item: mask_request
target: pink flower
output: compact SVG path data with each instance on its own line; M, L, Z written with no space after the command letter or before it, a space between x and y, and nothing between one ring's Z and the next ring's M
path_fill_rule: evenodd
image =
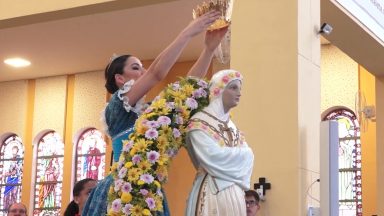
M235 76L238 78L242 76L241 75L239 72L235 72Z
M123 178L125 177L127 172L127 168L123 167L122 167L119 172L118 177L122 179Z
M158 131L156 129L150 128L152 129L147 130L145 134L145 137L148 139L154 140L155 139L158 137Z
M134 206L131 204L126 204L123 208L122 210L124 214L129 215L131 214L131 208Z
M130 183L129 182L125 182L121 188L122 192L129 193L132 191L132 187Z
M201 93L200 89L198 89L194 91L192 95L193 95L193 97L197 99L202 97L202 93Z
M153 109L151 108L147 108L145 111L145 113L149 113L153 111Z
M171 123L171 119L169 117L165 116L160 116L157 121L159 122L159 124L164 126L165 125L170 125Z
M167 102L166 104L167 108L171 109L175 109L173 108L175 107L174 102Z
M136 164L140 163L141 159L142 159L140 155L134 155L132 159L132 161L135 165Z
M153 164L159 159L160 155L158 152L154 151L149 151L151 152L147 152L147 157L149 162Z
M198 104L195 99L191 98L188 98L187 97L186 102L187 107L188 107L193 110L197 108L198 106Z
M157 174L157 179L161 181L164 181L165 180L165 176L164 176L161 174Z
M160 196L161 197L163 197L163 193L162 193L161 189L157 189L157 190L156 194Z
M167 151L167 155L172 158L172 157L177 156L175 155L179 152L178 151L177 149L170 149Z
M158 122L156 121L147 121L145 125L149 127L150 128L158 128L160 126Z
M121 168L125 163L125 159L126 158L122 157L120 158L119 159L118 164L118 168L121 169Z
M230 79L227 75L223 77L222 80L226 85Z
M116 181L115 179L115 183L114 190L115 192L119 191L124 182L122 179L117 179Z
M199 80L197 84L203 88L207 88L208 85L207 82L206 82L203 80Z
M150 210L154 209L156 206L155 200L152 198L146 198L145 201L146 202L148 207L149 207Z
M148 174L144 174L140 176L140 180L141 180L148 184L152 183L154 181L154 177L152 175Z
M180 115L176 115L175 120L176 124L183 124L183 119Z
M120 211L122 206L121 201L121 199L117 199L113 201L112 204L112 209L114 212L118 212Z
M178 82L174 82L176 83L172 84L172 89L176 91L180 89L180 86Z
M146 196L148 194L148 190L144 189L140 189L140 193L144 196Z
M216 96L218 96L220 93L220 88L218 88L216 87L213 91L213 95Z
M125 152L129 152L133 145L133 141L131 139L125 146L124 144L122 151Z
M176 128L174 128L173 131L173 136L176 138L180 137L181 135L180 131Z

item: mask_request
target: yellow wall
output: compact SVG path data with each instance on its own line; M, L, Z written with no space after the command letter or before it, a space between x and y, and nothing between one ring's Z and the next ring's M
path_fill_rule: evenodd
M106 93L104 86L105 83L104 78L104 72L100 71L101 72L93 72L77 74L75 77L75 83L74 102L73 107L74 111L73 122L73 128L72 132L74 135L84 128L89 127L94 127L99 130L103 131L104 129L101 121L100 120L102 111L106 105L106 101L105 97ZM87 115L84 115L84 112L87 112Z
M26 115L27 97L27 81L13 81L11 82L3 82L0 86L0 112L2 117L0 127L0 136L5 133L12 132L20 136L23 140L24 136L24 127ZM15 98L19 98L19 100L14 100Z
M66 76L59 76L57 77L53 77L38 79L36 80L35 101L33 125L33 136L35 137L41 132L47 129L55 130L63 139L65 114L66 102L66 85L67 83Z
M328 109L333 107L342 106L346 107L352 110L355 110L355 95L358 90L358 64L352 59L336 47L332 45L323 45L321 49L321 111L322 113Z
M23 170L22 187L22 202L29 206L30 202L31 193L31 189L34 186L31 184L32 168L33 154L32 156L33 148L33 120L34 116L35 88L35 84L36 84L35 80L28 80L27 85L26 94L27 94L25 110L26 114L24 132L25 135L23 140L25 149L24 159L24 163L25 169Z
M363 214L368 216L372 215L377 214L377 177L376 154L376 123L369 120L366 131L361 131L361 140L362 146L361 150L362 154L362 196ZM367 105L376 105L375 82L375 77L366 70L366 69L359 65L359 87L360 91L364 93L366 99Z
M377 215L384 215L384 205L382 205L384 202L384 159L383 154L384 156L384 98L384 77L376 77L376 81L375 85L376 89L376 121L377 131L376 136L377 146L376 151L377 163L376 161L377 167L377 183L378 181L377 188L377 203L381 205L377 205Z
M311 182L311 174L319 171L319 158L312 149L319 149L319 125L320 115L319 38L313 31L313 26L319 23L319 1L235 1L232 24L231 53L231 67L243 73L244 79L241 104L234 112L235 121L245 133L247 141L255 153L255 161L252 179L252 183L258 182L258 177L265 177L272 185L272 189L266 192L267 201L262 204L260 215L306 215L307 202L305 194L306 189Z

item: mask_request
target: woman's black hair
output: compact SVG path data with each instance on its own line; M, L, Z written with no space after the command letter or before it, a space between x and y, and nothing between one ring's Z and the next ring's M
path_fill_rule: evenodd
M78 181L73 188L73 196L79 196L82 190L84 190L85 184L91 181L96 181L96 180L89 178ZM77 214L79 214L79 207L77 203L73 200L72 200L67 207L64 213L64 216L74 216Z
M105 77L106 81L105 86L108 92L112 94L116 92L119 88L116 84L115 77L116 74L123 74L123 70L125 66L126 60L132 55L122 55L114 59L109 63L105 69Z

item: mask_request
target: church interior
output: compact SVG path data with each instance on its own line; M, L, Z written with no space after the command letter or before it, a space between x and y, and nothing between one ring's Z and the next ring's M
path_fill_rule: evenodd
M240 105L230 114L242 131L255 156L251 187L263 177L272 187L266 191L258 216L306 215L310 206L326 211L321 198L321 162L328 159L321 157L320 121L335 120L339 123L339 160L338 211L341 216L360 215L367 216L384 215L384 187L381 183L384 179L384 0L367 1L365 13L376 22L376 29L360 20L358 15L339 0L321 0L265 1L235 0L228 40L230 52L227 63L214 58L207 77L224 68L234 68L245 75ZM192 20L192 9L203 1L199 0L90 0L75 1L61 0L48 2L3 0L0 4L0 214L4 216L10 202L22 202L27 206L29 215L61 215L71 200L74 183L84 178L103 179L110 170L112 147L100 117L111 96L105 89L104 70L113 54L131 54L143 60L144 67L148 67L157 55L177 36L178 32ZM173 161L169 171L169 182L164 186L172 215L183 215L188 195L196 172L186 152L183 148ZM195 62L204 46L204 35L199 35L189 43L167 77L147 94L146 100L150 101L168 84L185 75ZM2 63L6 58L22 57L31 61L29 66L16 68ZM328 34L321 31L322 23L328 23L333 29Z

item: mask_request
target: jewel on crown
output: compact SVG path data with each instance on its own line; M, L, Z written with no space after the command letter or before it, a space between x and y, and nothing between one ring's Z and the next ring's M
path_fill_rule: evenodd
M196 7L197 8L193 10L193 19L195 19L213 10L219 11L221 15L221 17L214 22L208 29L209 30L213 30L223 28L229 25L232 13L233 0L212 0L208 2L204 2Z

